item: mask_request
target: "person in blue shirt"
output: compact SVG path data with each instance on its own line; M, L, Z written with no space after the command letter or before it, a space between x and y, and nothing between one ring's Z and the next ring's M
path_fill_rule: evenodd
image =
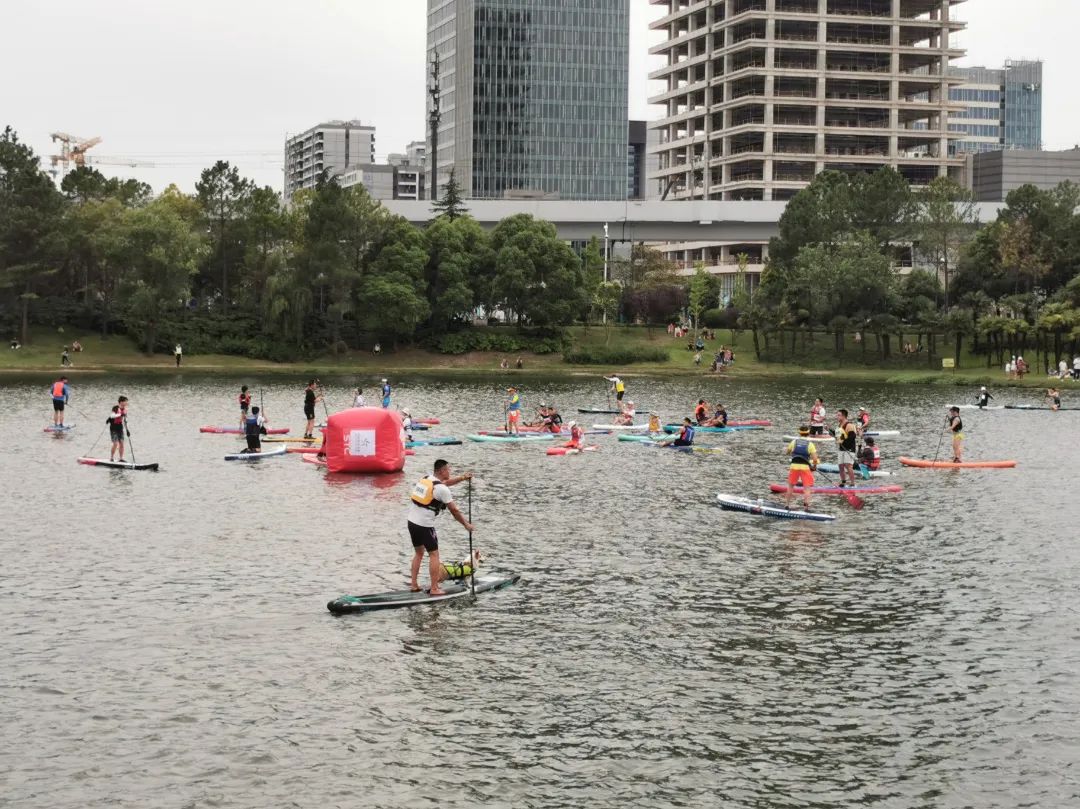
M510 397L505 410L506 418L506 431L514 435L518 435L521 411L521 401L519 393L515 387L511 387L506 390Z
M665 446L682 447L689 447L693 445L695 432L690 417L684 418L682 427L678 437L672 441L664 442Z
M383 377L382 381L382 408L386 409L389 408L391 399L391 387L387 379Z
M62 376L51 386L51 392L54 411L54 427L64 427L63 421L65 405L69 400L70 392L66 376Z

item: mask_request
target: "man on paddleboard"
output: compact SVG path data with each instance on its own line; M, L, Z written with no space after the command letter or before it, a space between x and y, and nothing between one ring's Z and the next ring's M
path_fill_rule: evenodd
M791 499L796 485L802 486L803 501L805 510L809 512L811 508L811 495L814 484L814 473L818 464L818 456L815 444L809 439L810 427L804 425L799 428L799 437L787 445L786 452L791 458L785 502L785 507L790 511Z
M66 376L62 376L51 386L51 393L54 412L54 426L63 428L63 422L65 406L69 399L70 391L67 383L68 379Z
M809 434L813 436L820 436L825 434L825 423L827 414L822 397L816 398L809 415Z
M313 434L315 419L315 407L316 403L322 400L322 395L317 395L316 390L318 383L318 379L311 379L305 389L304 410L304 414L306 421L304 436L305 439L310 439L314 437Z
M603 377L613 385L611 391L615 393L617 402L621 402L625 393L625 384L617 375L613 374L609 377Z
M435 517L444 510L448 510L463 527L471 533L475 528L461 513L454 502L449 487L472 478L471 472L453 478L448 461L440 459L435 461L433 475L422 478L413 488L408 508L407 525L414 552L410 570L410 589L419 593L418 575L425 551L429 556L430 595L435 596L444 594L439 585L442 569L435 526Z
M987 407L989 404L989 400L993 399L992 395L988 393L986 386L982 386L979 395L978 393L977 406L981 409Z
M247 448L245 451L251 453L261 453L261 436L266 433L265 420L258 406L253 406L249 415L245 420L245 436L247 443Z
M963 433L963 424L960 416L958 407L954 406L949 408L948 427L952 433L953 463L962 463Z
M846 409L841 408L837 412L838 428L836 436L838 447L839 487L845 487L845 478L851 486L855 485L854 473L853 469L856 457L857 431L856 425L848 420L849 413Z
M123 464L125 448L124 441L127 397L120 396L117 404L113 408L106 421L109 426L111 444L110 455L110 461L114 461L118 451L119 455L119 461Z
M507 432L513 435L518 435L521 411L521 402L519 393L515 387L511 387L506 390L509 395L509 400L505 410Z

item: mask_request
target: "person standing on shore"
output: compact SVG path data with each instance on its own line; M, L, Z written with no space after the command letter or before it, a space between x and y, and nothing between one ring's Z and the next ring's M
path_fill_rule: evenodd
M439 587L441 565L435 519L443 510L449 510L453 517L471 534L475 527L463 516L454 502L449 487L472 478L471 472L453 478L448 461L440 459L434 462L433 475L422 478L413 488L408 509L407 525L414 552L410 568L410 587L413 592L419 592L418 576L425 550L429 556L430 596L436 596L445 594Z
M846 409L841 408L837 411L838 429L836 436L838 447L838 460L840 487L845 487L845 478L851 486L855 486L855 479L853 470L856 458L856 448L858 433L856 425L848 420L849 413Z
M69 400L70 390L67 383L68 379L66 376L62 376L51 386L51 392L54 415L54 427L64 427L63 419L65 406Z
M176 367L180 367L182 362L182 347L178 342L175 346L174 351L175 363Z

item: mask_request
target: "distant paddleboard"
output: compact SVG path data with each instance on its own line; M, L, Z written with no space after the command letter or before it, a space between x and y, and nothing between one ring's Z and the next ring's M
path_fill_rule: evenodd
M224 456L224 460L229 461L259 461L268 458L283 456L287 453L288 448L284 446L281 446L259 452L243 452L235 453Z
M717 499L722 509L743 512L751 515L793 520L805 520L822 522L836 520L835 516L829 514L792 510L767 504L761 501L729 494L718 494Z
M466 579L462 581L442 582L443 595L432 596L427 590L413 591L407 590L361 595L343 595L327 603L327 609L335 615L438 604L461 599L470 595L473 591L472 583ZM497 573L493 572L475 576L475 590L477 594L499 590L509 586L520 580L520 573Z
M159 471L159 463L149 463L139 464L123 461L114 461L106 459L98 459L83 457L76 460L80 464L104 468L141 471Z

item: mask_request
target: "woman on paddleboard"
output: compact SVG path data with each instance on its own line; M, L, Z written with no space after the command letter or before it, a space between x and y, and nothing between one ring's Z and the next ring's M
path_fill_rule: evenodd
M435 461L432 475L423 477L413 488L408 509L407 525L414 552L410 570L410 589L414 592L419 592L418 575L425 551L429 556L430 596L436 596L445 594L439 587L442 570L439 553L438 539L435 528L435 517L444 510L448 510L463 527L471 533L475 528L461 513L454 502L449 487L473 478L471 472L453 478L448 461L440 459Z
M963 426L958 407L954 406L949 409L948 426L952 433L953 463L962 463L963 435Z
M248 391L248 386L242 385L238 400L241 412L241 426L242 428L247 418L252 399L251 395Z
M813 436L820 436L825 434L825 423L827 415L823 399L819 397L816 398L809 415L809 434Z

